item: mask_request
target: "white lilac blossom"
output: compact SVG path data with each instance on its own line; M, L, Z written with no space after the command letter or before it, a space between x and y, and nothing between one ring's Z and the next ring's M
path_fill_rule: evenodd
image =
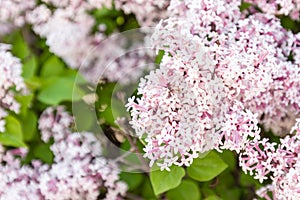
M51 11L45 4L40 5L26 15L27 22L33 26L34 32L42 37L46 38L46 43L49 47L50 51L63 59L67 63L69 67L79 69L88 81L95 83L101 78L106 78L110 81L118 81L122 84L133 82L142 76L144 71L151 69L151 65L146 64L153 62L153 56L147 45L144 41L134 41L132 46L128 47L130 42L128 38L124 37L126 34L117 34L111 37L107 37L104 33L105 29L105 24L99 25L99 29L94 34L92 33L95 23L94 18L87 13L94 8L100 8L102 2L94 1L45 1L48 3L58 7Z
M172 6L182 8L177 17L170 18L160 22L152 38L156 50L165 50L165 54L159 69L142 79L138 89L138 94L143 96L135 101L133 97L127 105L131 111L132 119L131 123L139 137L146 136L145 156L151 160L151 166L155 161L163 169L168 169L172 164L189 166L198 153L202 153L211 149L228 148L232 150L240 151L251 136L255 140L259 139L256 116L248 111L244 111L243 105L236 101L229 95L231 88L225 85L223 80L219 78L217 62L212 54L216 55L216 50L207 46L214 43L219 34L229 29L239 16L238 3L228 6L229 13L223 7L227 3L211 1L199 3L186 1ZM205 16L212 21L208 24ZM212 20L218 17L219 20Z
M47 109L40 120L40 124L45 124L40 127L42 134L48 137L53 137L54 142L50 147L54 156L53 164L44 164L38 160L33 160L30 165L21 165L21 159L25 157L27 153L25 149L22 148L10 150L6 150L0 145L0 175L1 179L0 186L0 198L9 200L30 199L47 199L51 200L62 199L105 199L109 200L114 199L122 199L126 192L128 186L123 182L119 180L119 169L117 165L114 161L107 159L102 155L102 148L100 143L92 133L72 133L70 128L66 126L70 123L70 117L61 107L56 108L51 108ZM56 127L52 133L49 133L49 125ZM48 117L49 123L46 122Z
M82 8L78 10L71 7L63 8L58 8L54 11L52 15L50 10L43 5L41 5L33 10L32 13L28 13L27 18L29 22L33 24L33 30L41 36L46 38L46 43L49 47L50 51L54 53L58 56L64 59L64 60L70 67L74 68L78 68L81 64L86 56L86 52L87 52L91 49L92 37L89 37L90 32L94 24L94 19L85 12Z
M22 71L22 67L21 63L19 59L15 57L9 52L10 46L6 44L0 44L0 135L5 129L5 123L4 119L7 115L7 112L10 111L17 113L19 112L20 107L19 103L15 100L14 95L15 97L15 92L21 92L25 90L25 85L22 77L21 76Z
M129 31L122 34L114 34L110 37L98 40L98 44L93 50L89 56L95 57L93 67L89 68L81 68L80 71L87 77L89 81L96 83L100 77L105 78L109 81L113 82L117 82L121 84L127 84L137 80L141 77L147 72L154 68L153 60L154 56L154 52L150 48L148 44L148 38L147 34L139 31Z
M211 1L195 2L190 2L186 1L174 4L182 8L173 12L179 16L171 17L162 21L158 25L152 37L153 44L156 50L161 49L173 55L180 55L182 59L188 60L192 58L194 63L199 65L195 56L196 48L194 43L200 41L206 45L212 61L214 65L216 75L220 77L227 88L229 95L243 103L245 107L253 112L258 113L258 118L263 119L259 122L265 125L266 130L272 128L275 134L280 134L291 128L293 121L299 114L299 81L300 75L297 61L288 61L288 57L291 52L295 54L299 51L299 47L295 46L297 39L291 32L285 30L281 25L279 20L272 15L257 13L246 18L239 11L239 1L232 1L228 6L223 0L213 4ZM172 8L173 0L169 8Z
M150 0L152 1L144 0L115 0L114 2L117 9L121 9L122 10L127 14L133 13L136 16L137 20L142 27L151 27L153 26L162 19L163 19L168 16L168 14L167 9L170 3L170 0Z
M119 170L117 164L112 161L105 158L102 155L101 145L95 136L91 133L73 133L66 136L63 140L57 141L50 147L54 155L54 163L50 166L48 172L40 174L39 181L39 189L42 195L49 199L99 199L100 195L104 199L110 200L111 199L123 199L120 197L124 195L127 189L127 185L119 180ZM101 194L101 189L102 187L107 189L107 194Z
M275 134L280 134L290 129L294 120L299 112L299 79L300 77L298 65L286 60L292 48L292 33L284 30L280 24L279 20L272 16L261 14L254 14L248 18L239 20L235 28L226 33L223 38L227 38L223 41L221 40L217 41L226 45L220 45L222 49L217 50L217 59L220 66L216 71L224 78L225 84L232 88L236 88L237 98L244 103L245 107L259 114L259 118L263 119L259 122L263 124L266 130L272 128Z
M54 138L54 141L59 141L65 138L66 134L70 134L72 132L69 128L73 122L73 117L66 112L63 106L58 106L56 107L50 107L45 110L41 115L39 119L39 129L41 133L41 139L45 142L49 142L49 138Z
M131 112L132 118L131 125L135 129L137 136L142 137L145 135L145 139L147 143L144 149L146 153L145 156L151 160L150 165L155 163L163 169L168 169L172 164L189 166L198 154L213 149L228 149L240 151L250 138L256 141L259 137L256 116L249 111L244 109L241 103L233 101L226 97L226 88L221 80L210 71L211 65L208 55L205 52L205 47L200 44L196 56L200 65L194 65L193 60L187 61L177 56L164 56L159 69L153 71L143 79L141 79L138 90L138 94L143 96L137 99L131 98L127 106Z
M28 0L24 1L20 0L1 0L0 3L0 35L3 35L8 33L15 28L23 26L25 23L25 15L27 11L35 7L37 1L33 0Z
M84 0L86 1L78 0L42 0L42 2L43 2L56 7L58 8L62 8L71 7L74 9L81 9L85 10L88 8L97 8L101 9L104 5L107 8L111 8L112 6L112 0Z
M293 19L295 20L299 20L300 6L300 1L298 0L275 0L271 1L263 0L245 0L245 2L250 3L255 6L258 6L263 12L274 15L282 15L289 16ZM253 11L255 10L253 9L252 9Z
M141 81L138 90L138 95L142 95L141 99L130 98L127 107L131 111L132 119L131 123L138 136L146 138L145 156L151 160L151 165L155 162L163 169L168 169L172 164L181 165L189 165L197 154L212 149L227 149L244 152L250 151L248 143L252 140L253 144L259 141L258 117L266 129L273 128L276 134L280 134L291 127L292 121L299 115L299 68L297 64L288 60L288 56L293 48L294 37L292 33L284 30L280 24L280 21L271 15L257 13L247 18L239 12L240 1L217 1L186 1L182 2L171 1L169 11L173 12L170 18L161 21L156 28L152 37L153 46L157 50L164 50L165 54L158 70L153 71ZM267 172L263 171L255 175L260 180L264 179ZM273 149L272 145L265 148Z
M18 200L25 199L27 200L32 199L43 199L38 189L38 178L39 174L47 169L47 166L43 166L37 170L29 166L21 166L21 158L25 157L27 152L26 149L22 148L11 150L6 151L2 145L0 145L0 175L1 179L0 186L1 186L0 193L0 198L3 199L13 200L14 199Z

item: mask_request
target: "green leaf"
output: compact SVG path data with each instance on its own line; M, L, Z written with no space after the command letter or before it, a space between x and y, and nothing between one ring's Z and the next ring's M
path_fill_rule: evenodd
M22 123L22 127L24 135L23 134L24 141L28 141L32 140L36 132L37 122L37 117L35 113L33 111L29 110L28 109L27 115L23 117L21 123Z
M83 76L82 76L80 72L79 72L75 70L70 69L66 70L63 74L64 77L68 78L74 82L75 83L80 85L82 84L86 84L87 82Z
M12 49L12 53L17 57L23 59L30 55L30 50L27 44L23 38L22 34L19 32L17 32L12 36L13 38L12 45L13 43Z
M228 166L228 168L232 171L234 171L236 168L236 158L233 152L228 150L224 150L222 153L218 153L219 155L225 162Z
M44 83L38 95L38 100L46 104L55 105L56 105L63 101L77 101L81 99L84 95L84 91L74 84L74 81L67 77L54 77L49 79L48 79L46 83Z
M153 191L153 188L149 179L148 177L149 176L145 177L145 180L141 188L141 194L144 198L148 200L153 199L157 199Z
M6 117L6 127L5 132L1 133L0 134L0 143L3 143L1 144L11 146L18 147L26 147L26 145L23 141L23 135L21 125L19 121L15 118L11 116L7 116L9 117Z
M244 187L247 187L256 186L256 188L260 187L261 185L258 180L254 179L253 176L252 176L248 174L243 173L245 172L241 172L240 175L240 185Z
M75 117L76 131L80 132L85 131L89 131L92 126L97 123L97 120L94 112L88 106L88 105L81 101L79 101L74 103L73 104L73 114Z
M223 200L221 198L215 195L212 195L206 198L204 199L207 200Z
M289 30L293 30L293 28L294 28L296 24L295 21L293 21L290 17L284 16L281 18L281 24L285 29Z
M27 86L27 88L31 90L32 91L33 91L41 87L42 83L42 79L41 79L38 77L34 76L29 79L25 79L25 82Z
M52 151L50 149L50 144L40 143L42 144L40 144L34 148L34 152L33 153L35 158L37 158L41 160L46 163L51 164L53 161L54 156L53 155Z
M36 57L32 55L32 57L31 55L28 59L27 58L24 62L22 70L22 75L24 78L25 79L29 79L33 77L35 75L37 68L38 65Z
M41 77L45 77L58 76L62 74L63 74L64 70L65 70L65 66L63 62L57 57L56 56L52 56L46 60L42 67L41 72Z
M167 192L167 198L170 200L199 200L201 196L200 197L200 192L198 186L194 181L188 180L183 180L179 186Z
M205 197L212 196L216 195L216 193L214 189L213 189L209 186L209 182L205 182L205 184L201 186L201 192Z
M21 115L27 115L28 108L29 108L32 102L34 96L31 92L31 94L29 94L25 96L15 96L16 99L20 104L21 105L20 112Z
M158 64L160 64L163 57L165 53L163 50L159 50L159 51L155 59L155 63Z
M140 186L144 179L144 176L142 174L138 173L134 173L122 172L120 175L120 179L126 182L130 191L134 190L135 189L139 186Z
M241 188L237 187L234 187L229 189L221 188L223 189L218 192L220 193L218 193L221 198L225 200L238 200L243 199L242 196L242 192ZM227 192L224 192L225 191Z
M242 3L240 7L240 11L243 11L249 8L252 4L251 3L243 2Z
M211 180L217 176L223 171L227 168L227 164L221 159L219 157L215 152L211 151L206 157L202 158L198 158L194 160L192 165L191 166L187 168L187 172L190 177L196 180L201 181L207 181Z
M150 172L150 179L155 195L157 195L174 188L178 186L181 182L181 180L184 176L185 174L185 170L181 167L175 166L170 167L171 171L170 172L166 171L155 170Z

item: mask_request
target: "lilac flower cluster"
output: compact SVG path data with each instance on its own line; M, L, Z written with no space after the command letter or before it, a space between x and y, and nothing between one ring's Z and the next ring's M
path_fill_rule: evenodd
M156 160L161 169L168 169L172 164L189 166L198 154L219 147L219 143L222 143L221 148L227 148L238 151L248 142L250 138L257 141L259 138L259 131L257 124L256 116L249 111L244 109L243 105L237 101L231 100L226 97L226 88L217 76L213 77L209 69L211 67L210 62L202 63L201 68L197 65L191 65L192 61L184 61L177 57L164 56L159 69L152 72L142 80L139 85L138 94L144 95L135 102L135 97L129 100L128 109L131 110L132 118L131 124L139 137L143 137L146 132L146 139L145 156L151 160L151 166ZM197 52L197 59L204 61L208 55L204 53L201 56L201 47Z
M245 2L247 2L259 7L263 12L274 15L282 15L289 16L293 19L295 20L299 20L300 6L300 1L298 0L274 0L270 1L266 0L245 0ZM252 7L251 10L255 12L255 8Z
M299 175L300 167L299 163L300 149L300 119L297 119L297 122L290 132L291 136L289 135L282 139L281 138L279 144L269 142L267 138L255 143L256 142L249 143L245 149L245 151L240 154L240 165L245 173L250 172L250 175L255 175L254 178L259 179L260 183L269 178L272 178L272 184L261 188L257 192L258 195L268 200L272 198L268 192L272 192L273 199L284 199L295 200L300 198L300 184Z
M106 29L106 24L100 24L95 33L92 33L95 25L95 19L88 12L94 9L112 8L112 1L98 0L90 0L86 1L76 0L65 0L61 1L53 0L44 0L37 5L34 0L25 1L13 0L0 1L0 35L9 34L14 28L23 26L26 23L31 25L35 33L45 39L47 44L52 52L63 59L70 68L81 68L83 73L89 82L96 82L99 78L106 78L110 81L119 81L124 84L135 81L141 76L144 71L152 67L146 64L153 61L153 56L151 52L145 48L144 41L135 42L130 48L124 46L129 43L127 38L120 34L118 40L107 37L104 33ZM116 1L115 4L119 5L117 9L126 9L126 4ZM149 18L149 13L154 10L149 10L148 14L142 11L141 13ZM129 51L135 51L134 53L126 54ZM154 4L160 5L161 0ZM159 21L159 11L156 18Z
M132 46L128 47L129 39L124 36L126 34L120 34L110 37L105 36L106 24L100 24L96 33L92 34L92 31L95 25L95 20L88 12L95 8L103 8L103 6L111 7L111 1L60 1L51 0L42 2L48 3L46 4L41 4L26 14L26 19L28 23L32 25L35 33L46 39L46 43L49 47L50 51L62 58L71 68L80 68L81 72L85 75L86 79L91 82L97 82L99 78L106 78L110 81L119 81L122 85L136 80L142 75L143 71L152 67L146 64L152 61L153 57L150 51L143 47L145 46L144 41L140 41L136 40ZM52 11L46 6L49 4L56 7ZM127 52L134 51L131 53Z
M169 12L169 17L158 24L152 37L152 43L156 51L164 50L165 54L159 68L141 80L137 93L143 97L129 99L128 108L131 112L132 118L131 124L139 137L146 137L145 156L151 160L151 165L155 162L163 169L168 169L172 164L179 165L190 165L192 161L199 153L212 149L229 149L238 152L248 151L248 143L257 144L265 140L260 141L258 122L262 123L266 129L272 128L275 134L281 134L285 130L289 130L299 114L299 81L300 75L297 61L290 61L288 57L291 52L295 51L296 36L282 27L279 20L273 15L258 13L248 16L243 15L239 9L240 1L215 0L199 1L170 1Z
M18 92L25 91L25 85L21 76L22 71L22 67L21 63L19 59L15 57L9 52L10 46L6 44L0 44L0 134L5 131L5 121L4 119L7 115L7 111L12 111L18 114L20 107L19 103L14 98L15 94L14 90Z
M126 192L128 186L123 182L119 180L119 170L117 165L114 161L109 160L102 156L101 145L93 133L72 133L68 126L72 117L65 112L62 107L56 108L48 108L41 116L39 123L43 140L48 141L49 137L53 137L54 142L50 147L54 156L54 160L51 165L45 164L38 160L33 160L30 165L22 165L20 160L26 156L26 150L21 148L6 151L0 145L0 161L1 165L0 170L1 184L0 195L1 199L69 199L107 199L122 199ZM53 133L48 129L52 126Z
M155 25L162 19L166 18L168 15L167 7L168 8L170 1L171 0L153 0L149 1L145 0L115 0L114 2L117 9L123 10L126 14L128 14L133 13L136 17L139 23L142 27L151 27Z
M14 28L23 26L25 23L25 15L27 11L35 7L35 0L28 0L24 1L18 0L2 0L0 3L0 35L3 35L8 33L14 29Z

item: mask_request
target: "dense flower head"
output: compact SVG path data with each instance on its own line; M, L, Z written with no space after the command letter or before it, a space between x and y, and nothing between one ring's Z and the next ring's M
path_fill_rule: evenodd
M240 153L239 157L240 165L245 173L249 172L251 176L254 175L254 178L260 180L258 181L262 182L267 179L270 174L274 169L272 165L271 164L275 150L276 143L271 143L265 138L258 142L250 142L250 143L246 145L246 147L243 152Z
M234 13L239 11L236 5L236 9L230 12L232 17L225 18L221 25L228 24L226 27L215 28L216 25L205 24L201 23L195 25L196 20L192 20L183 14L178 17L169 18L159 23L152 37L154 47L168 52L172 55L181 55L182 59L189 59L194 56L194 63L199 65L195 56L197 49L194 43L201 42L206 45L212 61L214 65L216 75L220 77L228 89L229 95L241 101L247 109L259 114L259 118L265 116L261 122L268 129L272 128L276 134L282 133L290 128L299 111L299 107L297 104L299 96L298 84L299 74L299 69L298 64L287 60L292 50L298 51L294 48L295 38L291 32L284 30L278 19L270 15L257 13L246 18ZM191 12L196 17L202 19L197 12ZM205 28L201 31L195 31L194 27ZM189 7L185 7L185 12L188 12ZM233 21L226 21L231 18Z
M143 41L137 39L129 48L128 45L131 41L126 37L126 33L122 34L115 34L109 37L105 36L106 25L101 23L95 33L93 33L96 20L87 13L95 8L103 8L103 1L43 1L56 7L50 11L46 4L42 4L26 14L26 19L28 23L32 25L35 33L46 39L46 43L49 47L50 51L63 59L69 67L79 69L88 81L95 83L100 78L106 78L110 81L118 81L122 84L126 84L135 81L140 78L145 70L151 69L147 63L153 62L153 53L146 48L147 44ZM105 2L106 6L111 3Z
M147 31L146 29L141 31L137 30L130 31L122 33L123 34L116 33L106 38L101 37L96 39L96 44L92 50L91 50L87 60L93 60L93 67L80 68L80 70L90 82L97 83L99 78L105 78L109 81L113 82L117 82L121 84L126 84L135 82L147 72L154 68L153 59L154 61L154 53L151 49L148 40Z
M168 16L168 14L167 9L170 3L170 0L150 0L152 1L144 0L115 0L114 2L117 9L121 9L122 10L127 14L133 13L136 16L137 20L142 27L149 27L153 26L162 19Z
M279 175L272 177L272 184L270 184L261 188L257 191L258 196L259 196L268 200L273 199L278 199L282 200L286 199L291 200L296 200L300 198L300 188L299 171L300 173L299 158L295 156L295 163L292 168L291 166L286 167L285 173L281 175ZM271 198L271 193L273 198Z
M258 119L261 119L260 123L264 124L266 129L272 128L276 134L282 134L284 130L291 128L293 121L299 114L299 68L297 64L287 58L293 49L294 37L292 33L284 30L281 25L279 20L272 15L257 13L246 18L240 14L238 1L233 1L230 8L223 10L226 2L220 1L214 5L211 1L191 2L171 2L169 10L177 6L182 10L174 10L173 16L160 22L157 26L151 38L155 49L166 51L159 69L142 79L139 88L139 93L143 96L135 101L133 97L127 106L131 109L132 117L132 124L139 137L146 135L146 156L153 161L159 160L159 165L167 169L172 163L181 165L179 157L186 158L182 152L187 152L189 159L186 164L190 164L195 152L204 152L203 144L210 149L218 147L238 151L248 149L249 135L256 143L259 138ZM188 136L197 140L203 130L199 124L210 124L202 118L201 111L203 107L210 108L213 104L197 93L200 89L209 99L213 99L209 92L220 94L222 98L219 110L222 114L218 113L217 116L223 116L218 123L218 134L207 134L208 136L195 141L180 138ZM214 16L223 16L222 12L227 16L211 22L201 21L206 10L208 19L214 19ZM180 133L181 123L190 125L184 133ZM187 122L190 116L191 108L196 113L192 122ZM191 97L201 101L197 104L189 100L190 105L184 103ZM190 113L188 117L176 119L173 115L180 116L186 113ZM178 154L178 144L187 147ZM190 141L189 145L183 144L179 141ZM205 89L206 84L216 85ZM211 142L210 138L216 139L220 142ZM182 105L189 107L185 113L184 109ZM166 142L162 138L170 138ZM215 112L209 111L209 115ZM210 129L204 126L206 131ZM219 127L227 127L223 129Z
M8 150L7 152L1 144L0 149L1 149L0 154L0 161L1 165L0 170L0 174L1 180L0 184L1 188L0 191L0 195L1 199L6 199L10 200L17 199L17 200L22 199L42 199L42 197L38 190L38 179L39 173L44 171L47 167L46 165L38 170L38 171L29 166L22 166L21 163L20 156L24 158L27 152L26 149L18 148L20 149Z
M102 156L101 146L99 142L92 133L73 133L68 135L62 140L56 142L50 147L54 155L54 163L52 164L47 172L40 175L39 188L42 194L49 199L67 199L71 197L74 199L98 199L101 194L99 190L103 187L107 188L107 193L104 199L120 199L120 195L124 195L127 189L127 187L125 183L119 181L119 173L118 166L112 161L108 160Z
M63 8L58 8L50 15L51 11L44 5L41 5L33 10L32 13L28 13L27 16L28 20L33 24L33 30L41 36L46 38L46 43L49 47L50 51L63 58L64 60L69 66L74 68L79 67L84 58L86 53L91 47L92 37L89 37L90 32L94 24L94 19L85 12L85 10L79 10L71 7Z
M254 178L258 179L262 182L268 178L272 178L272 184L266 186L259 189L257 192L258 195L266 199L271 199L269 191L271 192L274 199L299 199L300 195L299 172L300 168L299 161L300 151L299 118L296 123L291 130L291 134L280 140L279 144L269 142L268 139L264 139L258 142L250 142L247 146L245 150L240 154L240 165L245 173L250 172L250 175L255 175Z
M21 63L19 59L15 57L9 52L10 46L5 44L0 44L0 132L3 132L5 123L3 118L7 116L7 111L12 111L18 114L20 107L19 103L15 100L14 95L15 97L15 92L20 92L25 90L25 85L22 77L21 76L22 71L22 67Z
M17 27L21 27L25 22L25 15L27 11L35 7L37 1L33 0L28 0L24 1L20 0L3 0L1 1L0 2L0 35L3 35L8 33L12 30Z
M217 70L225 80L227 85L231 87L236 88L235 93L240 101L244 103L245 107L259 114L259 118L264 117L260 123L264 124L266 129L272 128L275 134L279 134L285 132L291 128L293 121L299 112L299 107L297 104L300 94L298 90L299 86L299 69L298 65L288 60L288 56L292 48L292 37L291 32L284 31L280 24L279 20L272 16L261 14L254 14L248 18L240 20L235 28L227 33L225 44L227 43L226 48L223 54L218 51L218 55L220 66L220 71Z
M220 1L216 0L206 0L198 1L188 0L184 1L176 0L172 0L168 9L170 11L169 15L172 19L174 17L183 20L181 25L190 27L190 32L195 35L199 35L201 38L206 37L209 32L214 33L212 32L220 33L233 25L241 16L239 9L241 2L238 0L229 0L231 1L223 0Z
M215 107L213 100L207 93L209 85L203 81L210 73L202 74L196 72L200 69L194 69L188 63L184 63L178 58L174 57L164 56L161 64L160 69L153 71L140 82L139 86L138 93L143 95L141 99L137 99L138 103L134 102L134 96L127 105L131 111L133 118L131 124L140 138L146 133L147 146L145 148L146 152L145 156L151 159L152 163L156 160L163 159L161 167L166 169L173 164L183 165L184 164L189 165L193 158L197 157L197 153L206 151L211 149L216 145L217 139L214 138L213 132L211 134L204 134L206 128L209 133L209 130L213 129L212 122L210 118ZM200 143L207 137L211 137L211 143ZM180 164L177 154L181 155L182 159ZM197 98L201 98L203 102L197 100ZM206 105L211 103L211 106ZM202 118L202 124L200 121Z
M41 133L41 139L45 142L49 142L49 139L53 137L54 141L59 141L65 138L66 136L67 135L71 133L70 127L73 122L73 118L69 113L65 112L65 108L62 106L59 106L55 107L50 107L45 110L44 110L39 119L39 129Z
M194 38L198 38L207 45L211 45L215 42L214 38L225 31L234 26L241 16L239 9L240 1L232 1L228 2L224 0L220 1L215 0L203 1L179 1L175 0L170 2L169 11L169 18L163 20L156 26L156 30L152 36L153 45L156 50L160 49L169 52L177 52L183 49L192 51L193 49L184 46L182 42L190 40L191 42Z
M299 20L300 6L300 1L298 0L275 0L271 1L265 0L245 0L245 2L253 4L254 6L258 6L263 12L274 15L284 15L289 16L293 19L295 20ZM254 9L251 10L254 11Z
M206 49L204 45L200 43L196 43L198 52L190 55L191 59L180 57L180 54L172 56L164 55L159 69L153 71L143 79L141 79L138 90L138 94L143 96L135 100L134 96L127 105L128 109L131 111L132 119L131 123L137 134L137 136L142 137L146 134L146 139L145 156L151 160L151 166L156 160L158 165L163 169L168 169L172 164L189 166L198 154L213 149L219 148L240 151L245 143L251 138L255 140L259 139L256 116L249 111L245 110L242 104L227 97L227 92L222 80L215 76L209 56L205 51Z
M112 160L106 159L102 154L102 148L100 143L94 134L86 132L82 133L72 133L70 128L66 126L70 123L71 118L61 106L57 108L48 108L42 115L40 122L42 135L47 134L44 140L48 141L49 137L54 137L54 142L50 147L54 156L53 164L44 164L38 160L33 160L30 165L21 165L21 158L25 157L27 153L26 149L18 148L19 149L6 150L0 145L0 172L1 182L0 197L4 199L68 199L106 199L122 199L127 189L127 185L123 182L119 180L119 169L116 163ZM49 127L53 128L51 133ZM48 117L49 123L46 122Z

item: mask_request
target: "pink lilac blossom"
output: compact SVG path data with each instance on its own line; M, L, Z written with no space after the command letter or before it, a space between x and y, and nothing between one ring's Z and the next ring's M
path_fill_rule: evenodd
M26 18L28 22L33 25L33 31L42 37L46 38L46 43L49 47L50 51L62 58L71 68L79 68L87 80L93 83L97 83L98 79L102 78L106 78L110 81L118 81L122 84L126 84L137 80L142 75L144 71L152 68L146 63L153 62L153 56L150 50L144 47L147 46L145 42L136 40L130 47L126 47L130 42L128 38L123 36L127 34L116 34L112 37L108 37L104 34L105 28L103 24L99 26L95 34L92 34L92 30L95 24L94 18L86 12L97 6L102 6L98 2L91 1L87 2L83 1L65 1L61 2L55 1L48 1L46 2L58 7L52 11L44 4L37 7L32 11L27 13Z
M56 142L50 147L54 155L54 162L46 173L41 174L39 180L39 188L42 195L49 199L68 199L72 196L72 199L98 199L100 194L100 188L104 186L107 190L107 193L103 199L122 199L121 196L124 196L127 189L127 185L119 180L119 173L118 166L112 161L108 160L102 156L101 145L92 133L73 133L68 135L62 140Z
M240 155L240 165L245 173L250 172L250 175L256 175L253 177L262 182L270 177L273 183L259 189L256 194L266 199L271 199L270 194L271 192L274 199L288 199L295 200L300 198L300 188L299 177L300 167L299 163L300 149L300 121L298 118L296 123L293 127L290 132L291 135L286 136L285 138L281 139L279 144L271 143L266 138L258 142L251 142Z
M17 113L19 112L20 106L18 102L14 98L16 92L24 92L26 88L22 77L21 76L22 71L22 67L21 63L19 59L15 57L9 52L10 46L6 44L0 44L0 135L5 129L5 122L4 118L7 116L7 112L10 111Z
M84 0L86 1L78 0L42 0L42 2L49 4L58 8L62 8L71 7L75 9L82 9L86 10L88 8L97 8L101 9L104 5L107 8L111 8L112 6L112 0Z
M294 37L294 44L292 48L292 53L295 63L300 64L300 33L297 33Z
M0 3L0 35L3 35L8 33L15 28L23 26L25 23L25 19L24 17L26 12L31 9L35 7L36 3L35 0L28 0L24 1L20 0L1 0Z
M300 96L299 89L299 79L300 77L298 65L286 60L291 50L292 40L291 41L292 33L284 30L281 26L279 20L271 16L262 14L254 14L248 18L239 21L236 28L239 30L230 30L224 43L228 45L223 55L218 55L221 70L216 73L220 73L230 87L237 88L238 99L244 103L245 107L259 114L259 118L264 117L260 122L268 129L272 128L275 134L286 132L291 126L299 111L298 100ZM222 53L222 50L217 51ZM240 68L235 67L240 65Z
M162 19L166 18L168 15L167 9L170 3L170 0L152 0L150 1L146 0L115 0L114 2L117 9L123 10L126 14L128 14L132 13L136 16L137 20L142 27L151 27L153 26Z
M121 34L117 33L112 35L107 38L102 40L98 40L98 45L94 47L92 51L90 56L94 56L94 66L91 68L81 68L80 71L87 77L89 81L97 84L99 77L105 78L109 81L113 82L117 82L124 85L136 81L143 76L145 72L150 70L154 68L153 60L154 56L154 52L150 49L147 40L147 34L142 32L133 30Z
M250 138L256 141L259 137L256 116L244 108L241 103L226 98L226 89L221 81L211 70L211 64L208 56L205 52L204 46L200 42L195 55L200 65L195 65L192 60L187 61L176 55L172 57L165 55L158 70L153 71L143 79L141 79L138 90L138 94L143 96L135 101L135 97L129 99L129 103L126 105L131 112L132 118L131 125L135 129L137 136L142 137L146 134L146 139L147 144L144 150L146 152L145 156L151 160L150 165L155 163L163 169L169 170L169 167L174 164L179 166L184 165L189 166L192 162L194 158L198 157L198 153L202 153L209 150L221 148L239 151Z
M155 50L164 50L165 54L158 70L153 71L140 82L138 94L143 96L137 99L131 97L127 106L131 112L132 118L131 123L138 136L146 138L145 156L151 160L151 165L155 162L163 169L168 169L172 164L181 165L189 165L198 153L213 149L227 149L244 152L250 151L252 147L247 144L252 140L254 146L259 140L258 117L268 130L271 126L279 135L284 130L291 128L291 123L299 113L299 66L293 62L288 60L288 56L292 49L294 40L292 33L284 30L280 24L279 20L270 15L258 13L246 18L239 11L240 1L231 1L229 5L227 1L189 1L179 2L171 1L169 10L175 12L171 17L161 21L156 28L152 36L152 40ZM264 171L255 174L258 179L263 180L268 172ZM265 149L274 149L272 144ZM262 144L268 144L267 141L261 140ZM219 117L215 122L214 115ZM218 110L213 108L218 104ZM218 98L213 94L221 95Z
M300 1L298 0L274 0L270 1L266 0L245 0L245 2L250 3L254 5L259 7L264 13L266 13L274 15L282 15L289 16L294 20L299 20L300 6Z
M226 2L215 1L202 3L188 2L186 6L180 5L184 9L185 13L178 17L170 18L160 22L153 35L152 39L157 50L162 49L166 52L159 69L142 79L137 93L143 95L136 103L132 98L127 105L133 117L131 123L138 136L141 137L146 134L145 156L151 160L151 166L156 160L161 169L168 169L172 164L181 165L190 165L195 157L200 153L219 147L232 149L239 151L248 140L248 135L256 140L259 138L256 117L249 111L244 112L244 106L228 97L228 88L224 87L224 81L217 76L216 69L216 62L210 54L212 50L204 46L209 44L214 36L229 28L233 21L237 20L238 4L233 7L228 6L229 14L221 9ZM207 15L208 19L214 19L219 13L221 21L226 14L225 22L214 24L208 23L203 19L203 15ZM202 13L204 7L210 11ZM173 57L168 56L169 52Z
M43 199L38 189L38 180L39 173L45 171L45 166L40 168L38 171L29 166L22 166L20 156L23 158L26 156L26 149L21 148L12 150L5 151L2 145L0 145L0 161L1 165L0 170L0 175L1 179L0 186L1 186L0 193L0 199L15 200L27 199L25 200L34 199Z
M240 1L230 1L228 2L224 0L220 1L216 0L200 1L175 1L175 0L170 3L169 9L170 13L170 17L161 21L156 27L153 35L152 36L152 44L155 48L157 50L161 49L170 52L175 52L183 49L187 52L187 48L181 44L182 39L187 41L193 37L198 37L207 45L211 45L215 42L213 39L230 28L235 26L235 23L240 19L241 15L239 9Z
M80 6L80 9L76 9L72 7L62 8L58 8L54 11L52 15L50 10L43 5L41 5L33 10L32 13L28 13L27 18L29 22L33 24L33 30L42 37L46 37L46 43L49 47L50 51L63 58L68 65L73 68L78 68L81 64L86 54L92 47L92 37L89 37L92 28L94 24L94 19L90 16ZM39 16L36 19L35 16Z
M211 1L194 2L182 2L175 4L182 11L177 10L173 11L179 16L169 18L160 22L157 27L152 37L153 44L156 50L163 50L171 54L181 55L182 59L189 59L193 55L194 47L190 43L198 40L204 43L208 47L212 61L214 64L215 72L222 80L228 89L228 93L231 97L241 101L245 107L253 112L258 113L258 117L262 119L260 122L265 125L266 130L272 128L275 134L280 134L291 128L293 121L299 114L299 70L297 62L288 61L289 54L293 51L297 51L295 36L290 32L285 30L281 25L279 19L273 16L265 14L257 13L246 18L240 14L238 1L232 1L228 8L224 4L227 2L219 1L213 5ZM226 7L225 11L218 7ZM172 8L173 0L169 8Z
M45 110L41 115L39 119L39 127L41 134L41 139L45 142L49 142L49 138L54 138L55 141L59 141L65 138L66 134L70 134L72 132L69 128L73 122L73 117L66 112L63 106L58 106L56 107L50 107Z
M50 130L48 125L53 123L53 117L56 111L56 121L55 127L65 127L63 128L56 128L54 132L46 137L53 137L54 142L50 147L54 156L54 160L52 164L44 164L40 161L36 160L32 161L31 165L21 165L21 158L25 157L27 153L25 149L19 148L20 149L6 150L0 145L0 175L1 179L0 186L0 199L16 200L23 199L78 199L105 199L109 200L114 199L122 199L126 192L128 186L123 182L119 180L119 170L116 163L103 157L101 145L93 133L72 133L70 129L65 125L70 122L70 117L61 107L56 108L49 108L43 113L41 122L45 124L47 116L49 119L49 124L40 128L43 135ZM102 194L102 189L107 192ZM54 136L57 134L61 135L58 137ZM51 110L54 113L50 114Z

